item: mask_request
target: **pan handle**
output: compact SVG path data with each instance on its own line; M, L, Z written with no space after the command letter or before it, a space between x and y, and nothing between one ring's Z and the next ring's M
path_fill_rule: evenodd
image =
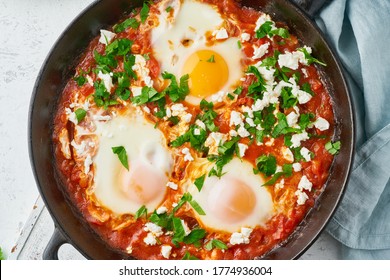
M290 0L299 6L309 17L314 18L314 17L323 6L328 2L330 2L330 0Z
M63 244L68 243L67 239L66 239L57 227L55 227L52 236L45 249L43 253L42 258L44 260L58 260L58 253L59 249Z

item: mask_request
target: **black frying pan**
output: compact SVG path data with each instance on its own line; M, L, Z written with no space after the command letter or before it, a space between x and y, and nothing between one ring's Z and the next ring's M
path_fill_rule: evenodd
M58 248L65 243L70 243L87 258L94 259L122 259L128 257L111 248L95 234L64 195L61 182L56 178L56 172L53 159L53 150L51 138L52 132L52 119L59 96L68 79L72 77L74 73L72 67L78 62L78 57L88 45L91 39L98 35L101 28L105 28L117 22L124 14L141 5L143 1L119 0L101 0L93 3L74 20L62 34L50 52L40 71L32 94L29 119L29 150L32 167L40 193L55 223L55 231L43 255L43 259L58 259ZM327 63L326 74L322 77L332 96L336 121L335 136L342 141L342 149L333 162L331 173L326 184L326 188L314 207L291 237L281 246L263 257L267 259L293 259L299 257L314 241L324 227L334 211L346 185L352 160L354 141L354 129L352 107L348 91L339 61L320 31L312 20L313 16L327 0L295 0L302 7L299 7L288 0L243 0L243 5L263 10L272 16L275 20L285 22L290 28L292 33L297 35L303 44L313 47L314 56Z

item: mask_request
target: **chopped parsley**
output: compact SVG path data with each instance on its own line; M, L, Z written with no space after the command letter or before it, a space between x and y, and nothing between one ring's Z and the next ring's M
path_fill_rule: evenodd
M310 54L309 53L306 49L306 48L302 47L304 48L298 48L298 51L300 51L304 53L305 58L307 61L309 65L313 63L315 63L319 64L323 66L327 66L327 64L315 58Z
M282 168L282 171L280 172L275 173L273 177L262 186L270 186L275 184L278 179L282 176L288 177L292 176L293 169L292 164L284 164Z
M219 249L224 250L228 249L227 245L223 242L217 239L212 239L205 245L205 249L209 251L215 248Z
M335 155L339 153L341 146L341 141L338 141L333 143L330 141L326 143L325 146L326 149L330 154Z
M143 6L140 12L140 15L141 23L145 23L146 20L149 14L149 10L150 10L148 5L145 3L143 3Z
M210 63L215 63L215 56L214 55L210 55L212 56L206 61Z
M209 177L212 176L216 176L220 178L223 174L223 167L231 161L235 153L239 156L238 147L238 142L240 139L240 137L233 137L231 140L226 142L218 147L218 155L212 155L208 157L208 161L215 162L215 167L212 168L208 175Z
M189 89L188 82L189 76L188 74L184 75L180 78L180 81L178 85L176 78L173 74L167 72L163 72L165 73L162 73L162 77L167 80L170 80L171 82L170 84L163 92L169 96L173 103L174 102L183 101L185 98L189 93Z
M121 23L114 26L113 28L116 33L122 32L123 31L127 29L127 28L131 28L136 29L139 27L140 23L134 18L129 18L127 19Z
M75 113L78 123L79 123L84 119L87 113L84 109L80 108L79 107L76 111L75 109Z
M262 155L256 159L256 164L257 170L254 170L255 174L256 173L260 172L264 174L268 177L274 174L275 173L277 168L277 164L276 157L272 155Z
M242 49L242 44L240 40L238 40L237 43L238 48L241 49Z
M132 102L136 105L141 105L152 102L157 101L162 98L164 98L164 95L165 94L157 92L153 87L150 87L146 86L142 88L141 94L132 98Z
M283 28L276 28L274 27L274 23L271 21L266 21L266 22L262 24L258 30L256 30L256 32L255 37L259 39L268 36L268 37L272 37L275 35L279 36L283 38L287 38L291 36L290 35L287 29Z
M168 13L173 9L172 6L169 6L164 10Z
M197 178L194 182L194 184L197 188L199 192L200 192L203 186L205 180L206 174L203 175Z
M126 151L124 147L122 146L118 146L116 147L112 147L112 150L115 155L116 153L118 157L123 166L128 170L129 170L128 159Z
M82 75L78 75L80 76L74 77L74 81L76 82L79 87L83 86L87 81L86 77Z
M94 84L95 92L93 95L95 104L99 107L102 107L107 108L108 106L117 105L118 103L115 98L113 98L107 90L103 82L101 81L96 81Z
M145 216L146 218L147 213L147 209L145 205L144 205L140 207L135 214L135 217L134 217L136 220L142 216Z
M0 260L5 260L6 258L3 252L1 246L0 248Z
M198 258L194 256L190 253L187 251L183 257L182 260L199 260Z

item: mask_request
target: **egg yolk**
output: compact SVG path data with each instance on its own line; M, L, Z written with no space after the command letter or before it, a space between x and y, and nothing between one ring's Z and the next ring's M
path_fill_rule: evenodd
M152 166L141 162L136 162L130 166L130 171L122 168L120 175L118 176L120 189L123 194L131 200L142 205L144 205L152 201L158 197L166 190L164 182L167 178L164 178L163 174L159 174Z
M201 98L205 98L220 91L224 86L228 80L229 70L227 64L222 56L211 50L201 50L192 54L187 60L184 65L183 74L189 74L189 86L191 95Z
M256 201L255 195L252 189L246 184L240 180L225 175L225 176L216 183L210 192L209 201L208 200L209 207L213 215L223 221L230 223L235 223L243 220L251 214L255 207Z

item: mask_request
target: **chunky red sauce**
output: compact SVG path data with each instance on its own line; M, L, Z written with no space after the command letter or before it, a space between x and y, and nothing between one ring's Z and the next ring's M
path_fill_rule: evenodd
M300 64L296 71L286 71L287 80L295 73L300 73L299 85L309 84L313 95L309 102L299 105L299 114L312 113L315 119L320 116L328 121L329 128L322 131L314 126L306 129L311 138L302 142L301 146L312 152L312 160L300 162L302 170L284 178L284 188L277 188L273 185L266 187L272 195L273 202L284 210L277 213L263 225L253 229L248 244L230 244L229 239L232 233L208 230L205 238L202 242L216 238L224 242L228 248L224 250L206 250L202 247L197 247L192 244L182 244L177 248L169 235L159 236L159 243L172 246L170 258L181 259L187 252L198 258L227 259L252 259L268 252L291 235L313 205L325 184L333 157L325 148L325 144L331 140L333 135L334 121L330 96L320 79L318 72L314 64L308 65ZM70 121L66 109L71 107L76 92L80 100L85 100L95 93L95 87L87 82L80 87L73 79L68 82L58 103L58 108L54 121L54 131L53 135L56 164L72 200L93 229L111 246L140 259L163 259L160 246L151 246L143 242L148 233L143 229L147 220L143 217L135 221L132 214L118 215L93 200L87 191L93 182L93 173L85 174L83 162L76 160L73 148L69 147L71 155L67 157L64 153L64 147L61 141L65 130L68 144L72 141L75 124ZM226 26L229 36L240 36L240 30L245 30L252 38L250 42L242 43L242 52L247 56L242 62L244 68L252 64L253 46L259 46L269 43L268 52L261 59L272 58L277 53L293 52L300 46L296 37L291 33L287 39L277 36L256 39L254 28L261 12L239 6L236 2L228 0L224 1L207 0L203 1L217 6L221 14L235 19L236 25L231 23ZM256 102L248 93L248 89L256 80L255 75L248 75L242 83L242 91L235 100L227 104L216 104L214 109L218 113L214 123L221 133L228 133L232 129L229 123L231 111L239 111L243 105L251 106ZM137 29L129 28L117 33L115 39L126 38L133 42L131 49L132 54L148 54L147 67L150 71L150 77L155 80L161 75L160 64L154 56L148 32L138 32L142 26ZM284 144L286 135L283 134L275 138L264 136L264 143L271 141L271 145L257 145L248 138L242 137L239 142L248 146L244 159L256 166L256 159L263 155L274 155L279 166L291 163L283 155L281 148ZM95 81L98 75L90 70L97 66L94 51L104 55L105 45L96 38L90 44L76 69L77 76L87 73ZM308 197L304 204L299 205L294 195L286 195L286 192L295 192L303 175L312 183L312 189L305 192ZM188 208L183 207L176 212L175 216L185 220L190 229L199 225ZM185 176L187 163L177 158L172 177L178 181ZM147 116L153 122L159 124L159 128L166 134L172 124L160 120L152 114ZM197 106L184 101L189 113L196 116L203 111ZM177 192L168 188L165 200L171 203L177 202ZM107 108L120 114L126 105L120 104ZM124 72L120 57L118 65L112 72ZM157 91L163 90L167 84L154 83ZM154 102L146 105L152 112L158 107ZM291 112L293 108L283 109L285 115ZM151 6L149 13L156 12L156 7ZM173 103L167 97L167 105ZM182 147L191 147L188 142ZM278 28L284 26L277 23Z

